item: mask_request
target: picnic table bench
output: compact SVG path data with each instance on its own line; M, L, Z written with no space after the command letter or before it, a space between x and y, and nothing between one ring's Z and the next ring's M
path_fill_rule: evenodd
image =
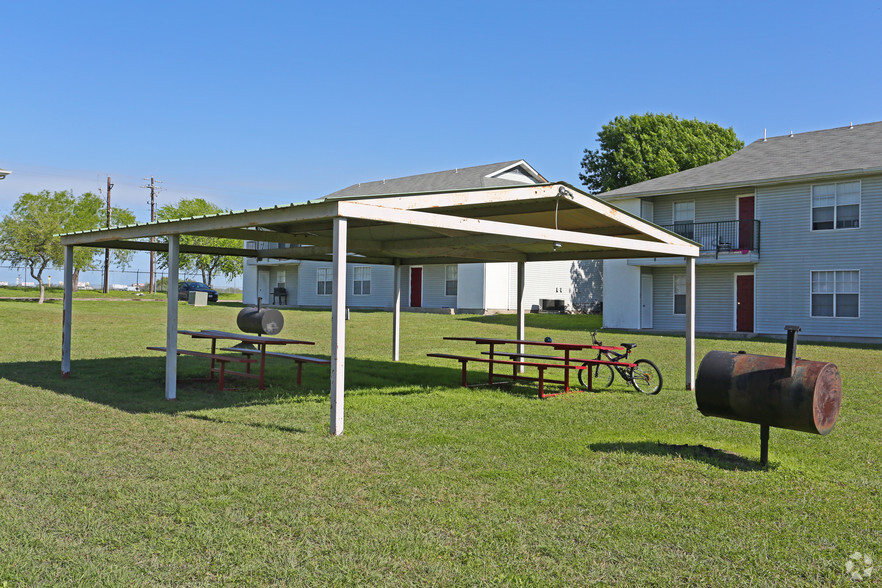
M249 344L257 347L243 347L234 349L240 352L244 349L250 351L255 351L260 354L259 363L259 374L250 374L250 367L247 374L238 374L246 377L257 378L259 382L259 388L264 389L265 357L270 354L266 351L267 345L285 345L289 344L304 345L315 345L315 342L275 337L271 337L239 333L233 333L215 330L203 330L199 331L183 330L178 330L179 334L189 335L195 339L211 339L211 353L216 353L217 340L231 340L238 341L243 344Z
M545 383L563 384L565 394L570 392L570 371L582 369L587 376L588 386L590 390L592 371L585 365L604 364L632 367L634 364L595 359L571 357L570 353L586 349L599 350L619 350L624 348L617 347L598 346L591 344L557 343L549 341L533 341L479 337L444 337L445 340L471 341L477 344L489 345L489 351L482 351L481 354L489 357L477 357L465 355L444 353L430 353L426 356L458 360L462 368L462 385L467 386L466 374L468 361L473 361L488 364L488 384L494 384L494 377L508 379L513 381L524 380L538 381L539 397L544 399L561 393L545 394ZM497 345L505 345L550 347L554 350L563 352L563 356L534 353L525 353L521 351L505 351L496 349ZM563 371L563 379L553 379L546 377L546 370L559 369ZM512 365L512 374L494 372L494 365ZM519 373L525 367L535 368L538 372L538 377Z
M558 395L556 394L545 394L544 383L565 383L565 381L545 378L545 369L562 369L568 374L569 370L584 370L586 366L557 363L545 363L466 356L442 353L428 353L428 357L455 359L460 361L462 369L462 386L467 388L467 365L469 361L488 363L491 367L489 384L493 384L493 377L502 378L533 380L538 382L539 392L539 397L544 398ZM492 372L492 364L505 364L513 366L513 371L511 375ZM538 377L530 376L516 373L518 366L532 367L538 369Z
M186 355L210 359L212 362L209 373L209 380L212 379L213 373L219 373L219 392L224 390L225 375L229 374L247 377L257 377L249 372L226 371L226 364L230 362L243 363L246 365L246 369L250 371L250 364L257 363L256 359L232 355L212 353L183 349L178 348L175 352L179 355ZM167 352L167 348L163 346L147 346L148 350ZM219 367L215 367L215 362L219 363Z
M330 360L316 357L278 352L264 351L263 355L267 357L274 357L290 359L297 363L297 378L296 382L298 386L301 385L302 377L302 368L304 363L321 364L331 364ZM262 354L261 350L242 347L231 347L229 348L223 348L224 351L232 351L241 353L245 355Z

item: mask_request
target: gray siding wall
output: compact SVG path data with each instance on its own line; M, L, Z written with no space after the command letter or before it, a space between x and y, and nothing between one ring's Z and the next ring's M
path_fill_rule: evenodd
M448 296L445 294L446 288L446 265L427 265L423 267L422 307L431 308L455 308L457 304L457 295ZM407 305L404 300L401 305ZM409 297L406 302L409 303Z
M655 197L651 199L654 203L654 223L661 225L673 224L673 202L695 201L695 223L706 222L729 221L737 219L737 196L753 195L755 191L751 188L746 189L722 190L705 193Z
M753 273L754 269L752 265L703 265L696 268L696 330L706 332L731 332L735 330L735 274ZM673 315L674 299L674 275L685 275L686 271L685 266L676 267L654 268L651 272L653 276L653 329L679 331L685 330L685 315Z
M353 270L358 264L347 264L347 286L346 303L348 307L388 308L392 306L393 267L371 265L371 295L352 295ZM331 263L303 261L297 273L299 298L298 303L303 306L331 306L331 295L317 295L317 268L332 268Z
M879 266L882 249L882 176L862 179L861 212L861 225L859 229L811 231L811 183L757 189L756 211L761 223L762 240L760 262L756 268L756 331L760 333L782 334L784 325L793 324L801 326L804 334L824 336L882 337L882 271ZM811 274L812 270L860 270L860 318L811 318Z

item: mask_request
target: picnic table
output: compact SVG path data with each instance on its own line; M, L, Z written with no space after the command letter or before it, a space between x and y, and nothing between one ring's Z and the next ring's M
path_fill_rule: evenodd
M488 357L479 357L442 353L429 353L428 356L460 360L462 368L462 385L466 386L466 369L468 361L475 361L488 364L488 384L494 384L494 377L515 380L521 379L537 381L539 386L539 397L544 398L558 394L545 394L544 383L563 384L565 392L570 392L570 371L575 370L586 370L590 389L591 371L585 364L620 364L595 358L575 357L572 353L587 350L622 350L624 347L600 346L589 343L571 343L480 337L444 337L444 340L473 342L477 345L486 345L489 349L480 353ZM562 369L564 379L550 379L545 377L545 372L550 369ZM517 372L524 367L532 367L538 370L538 377L528 376ZM493 372L496 364L512 366L512 374ZM541 352L530 353L517 351L528 346L539 347ZM498 346L517 346L515 351L499 350ZM554 355L549 352L559 352Z
M312 360L311 363L329 363L329 361L317 358L306 358L306 356L295 356L281 353L267 352L267 345L315 345L314 341L310 341L227 332L215 330L202 330L198 331L186 330L178 330L179 334L187 335L195 339L211 339L211 352L208 357L212 360L210 374L220 371L215 368L215 361L224 362L222 358L231 356L220 356L216 353L218 340L232 340L256 346L252 348L246 347L236 347L224 349L228 351L236 351L246 355L259 354L259 369L258 374L251 374L249 364L257 360L238 359L246 364L246 372L228 372L244 377L256 378L259 382L259 389L264 387L265 362L268 355ZM298 384L300 383L300 368L298 372ZM298 361L298 367L302 368L302 361Z

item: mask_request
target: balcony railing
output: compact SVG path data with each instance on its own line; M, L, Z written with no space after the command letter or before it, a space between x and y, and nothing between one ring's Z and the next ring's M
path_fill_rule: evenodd
M697 223L687 222L682 222L669 225L662 225L663 228L676 233L700 244L700 254L706 254L711 253L715 255L726 252L759 252L760 238L760 221L751 219L747 220L739 220Z

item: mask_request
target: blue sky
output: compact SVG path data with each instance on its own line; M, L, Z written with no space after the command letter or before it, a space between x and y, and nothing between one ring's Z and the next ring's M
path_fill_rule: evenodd
M5 214L21 192L47 190L96 191L113 177L113 203L130 208L141 221L149 218L145 176L163 181L159 205L198 195L232 210L304 201L359 182L523 158L549 179L577 184L583 149L596 147L596 132L614 116L657 111L731 126L745 142L772 136L882 120L882 78L878 75L882 44L882 5L869 2L522 2L209 2L68 2L4 2L0 24L0 167L14 172L0 183L0 214Z

